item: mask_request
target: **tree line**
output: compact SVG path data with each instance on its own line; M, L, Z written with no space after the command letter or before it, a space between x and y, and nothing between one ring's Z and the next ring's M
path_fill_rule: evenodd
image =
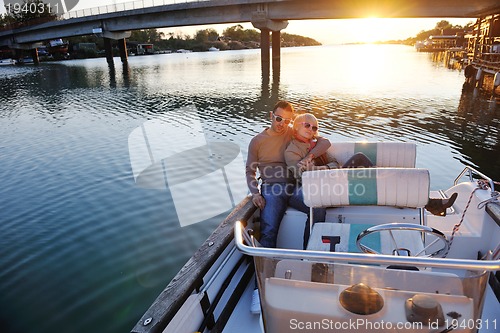
M148 29L132 31L132 36L127 40L137 43L149 43L153 44L156 51L186 49L196 51L206 51L211 47L215 47L221 50L233 50L259 47L260 43L260 32L255 29L244 29L242 25L238 24L227 28L223 31L221 35L213 28L198 30L193 36L185 35L181 33L170 33L166 34L157 29ZM0 16L0 27L4 29L10 29L37 24L58 19L57 16L50 12L48 5L41 0L24 0L26 5L33 4L38 8L45 8L46 10L29 11L31 10L11 11ZM281 42L282 46L307 46L320 45L322 44L312 38L281 32ZM87 35L67 38L71 46L80 43L95 43L98 49L103 49L103 43L102 39L92 35ZM82 50L81 52L90 54L82 54L81 57L93 56L97 56L96 50Z
M418 41L423 41L427 39L431 36L444 35L449 35L462 34L468 31L473 29L474 23L470 22L464 26L458 25L452 25L448 20L442 20L437 23L433 29L427 30L423 30L413 37L410 37L404 40L392 41L384 42L387 43L394 43L410 45L414 45Z
M133 31L129 40L141 43L152 43L157 48L161 50L170 50L187 49L195 51L204 51L211 47L215 47L221 50L233 50L259 47L260 43L260 32L255 29L245 29L239 24L227 28L220 34L213 28L198 30L192 37L187 35L170 33L166 35L156 29L150 29ZM312 38L281 32L281 46L309 46L320 45L322 44Z

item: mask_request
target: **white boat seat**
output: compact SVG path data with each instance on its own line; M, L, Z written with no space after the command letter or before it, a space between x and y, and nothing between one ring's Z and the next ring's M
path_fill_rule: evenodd
M334 158L342 165L354 154L360 152L364 153L377 167L393 167L414 168L416 161L416 143L392 142L336 142L331 145L326 154Z
M416 208L423 208L428 203L430 180L429 171L425 169L405 168L354 168L352 169L339 169L307 171L302 174L302 187L305 204L310 207L325 207L359 205L375 205Z

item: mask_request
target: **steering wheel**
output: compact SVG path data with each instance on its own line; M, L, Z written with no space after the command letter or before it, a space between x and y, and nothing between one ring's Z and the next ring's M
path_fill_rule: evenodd
M379 233L384 231L388 231L395 246L393 250L393 255L399 255L400 250L407 251L409 256L442 257L448 252L449 243L445 236L442 232L431 227L408 223L388 223L386 224L376 225L364 230L357 236L356 243L357 247L362 251L366 253L381 254L381 253L363 244L361 240L368 235L374 233ZM399 247L392 232L395 230L401 230L418 232L422 235L426 234L430 234L436 237L436 239L426 246L416 254L409 253L409 250ZM429 254L425 254L426 250L441 240L442 246L440 249Z

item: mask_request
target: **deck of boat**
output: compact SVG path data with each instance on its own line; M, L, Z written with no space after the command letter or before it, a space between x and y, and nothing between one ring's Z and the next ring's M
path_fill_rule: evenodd
M222 332L225 333L232 333L236 332L241 333L258 333L263 332L260 322L260 315L251 313L250 308L252 298L252 294L254 289L254 283L255 279L253 277L238 302L235 308L231 317Z

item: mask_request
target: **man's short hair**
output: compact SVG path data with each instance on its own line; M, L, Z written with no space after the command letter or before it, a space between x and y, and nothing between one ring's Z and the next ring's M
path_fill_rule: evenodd
M290 102L282 100L276 103L273 109L273 112L277 110L279 108L281 108L285 110L289 111L293 113L295 112L293 105Z

